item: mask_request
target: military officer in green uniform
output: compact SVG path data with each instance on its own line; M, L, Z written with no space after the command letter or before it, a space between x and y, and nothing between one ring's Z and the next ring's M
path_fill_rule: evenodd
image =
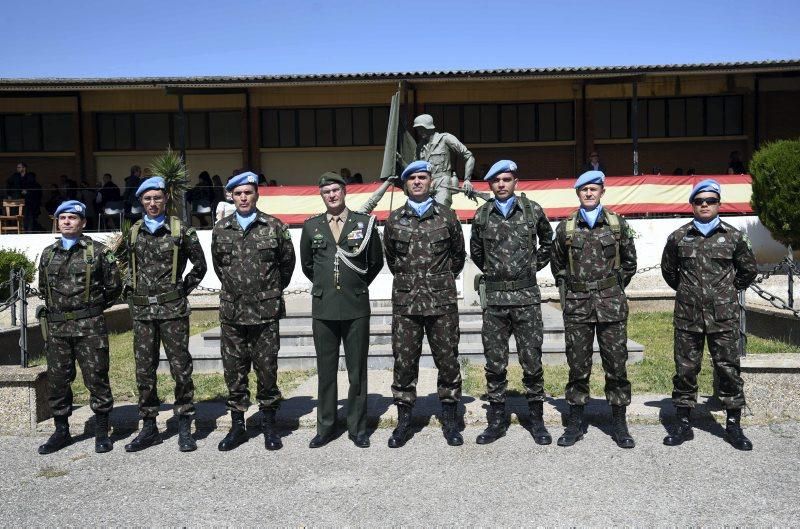
M215 224L212 235L212 263L222 285L220 297L221 348L225 378L229 393L227 406L231 413L232 428L217 448L222 451L231 450L247 440L244 415L250 405L248 383L248 376L252 364L258 380L256 397L262 412L262 427L266 449L277 450L283 446L275 427L275 416L281 400L281 394L277 385L278 355L280 346L279 319L285 313L282 292L289 284L295 266L295 255L288 226L276 218L257 209L258 191L258 176L251 172L245 172L231 178L226 185L226 190L231 193L236 211Z
M487 415L488 428L475 439L478 444L488 444L505 435L508 425L505 406L510 335L514 334L530 411L531 427L535 442L542 445L550 444L552 439L544 424L543 415L543 404L545 397L542 358L543 328L540 293L535 274L549 263L553 232L542 207L522 194L518 197L514 192L517 184L517 164L510 160L500 160L490 168L483 180L489 181L494 197L477 209L472 228L470 246L472 260L483 273L482 284L483 325L482 338L486 360L485 371L489 404Z
M752 442L745 436L740 425L741 411L745 404L743 382L740 374L739 343L740 337L738 291L748 288L757 275L756 261L748 238L745 234L719 218L721 187L717 181L709 179L699 182L693 189L689 198L695 219L670 234L662 255L662 274L665 280L676 292L674 315L674 356L676 369L672 399L677 410L678 422L676 427L664 440L664 445L675 446L694 438L690 418L691 409L696 405L698 387L697 378L701 368L704 345L707 341L715 373L719 382L718 394L727 412L725 439L735 448L741 450L752 450Z
M445 438L449 446L463 445L463 438L457 427L457 408L462 389L462 380L458 358L458 346L460 335L455 278L463 270L466 254L462 228L454 211L448 207L436 202L431 195L433 166L428 162L420 160L407 165L401 176L408 199L405 204L391 213L385 227L384 236L387 265L394 276L392 291L392 346L394 361L392 392L398 411L398 424L387 444L392 448L402 447L409 437L413 406L415 402L423 335L427 336L433 358L438 370L437 393L442 405L441 421Z
M109 364L108 334L103 311L117 300L122 289L122 284L114 255L107 247L82 234L86 224L86 206L79 201L71 200L61 204L54 212L62 239L44 249L39 267L39 289L46 301L45 315L41 317L41 325L45 331L49 402L56 428L46 443L39 447L39 454L50 454L70 444L72 440L69 431L68 419L72 411L73 395L70 387L76 376L75 361L80 366L84 382L90 394L90 406L95 415L95 452L102 453L112 450L113 446L108 434L110 413L114 405L108 376Z
M374 217L348 210L345 203L346 183L340 175L330 172L322 175L319 181L320 193L327 211L304 222L300 243L301 266L304 274L312 283L312 327L317 359L317 371L319 383L317 413L317 434L310 443L311 448L321 447L334 438L336 433L337 383L340 344L343 344L349 383L347 421L349 439L358 447L367 448L370 444L366 431L367 375L367 363L370 315L369 286L383 267L382 247Z
M166 186L163 177L155 176L144 181L135 193L143 207L144 216L131 227L127 240L131 293L128 298L132 313L137 386L139 390L139 414L143 421L143 426L136 438L124 448L132 453L162 442L156 423L160 401L157 393L156 374L159 361L159 348L163 345L175 384L174 414L178 416L179 435L178 442L180 451L194 451L197 445L191 435L191 421L195 412L193 400L192 360L188 350L190 309L187 296L201 281L207 270L205 258L195 230L183 224L178 218L166 216ZM191 261L194 268L184 277L187 261Z
M550 266L562 293L562 304L569 375L565 395L571 409L566 429L558 441L559 446L571 446L584 436L583 409L589 398L589 382L592 366L593 342L596 334L605 376L605 395L612 409L612 436L620 448L634 448L635 442L627 428L626 410L631 398L631 385L627 377L626 363L628 358L627 341L628 304L624 290L636 272L636 252L632 231L625 219L601 205L601 199L605 192L605 175L599 171L587 171L578 178L574 186L581 207L557 225Z

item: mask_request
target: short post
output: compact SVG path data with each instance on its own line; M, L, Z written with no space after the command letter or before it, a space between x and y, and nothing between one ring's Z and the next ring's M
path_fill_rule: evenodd
M10 297L13 298L16 296L17 292L15 288L14 280L15 280L16 271L12 268L10 271L9 283L9 287ZM17 325L16 300L11 305L11 326L13 327Z
M788 286L788 305L790 308L794 308L793 287L794 263L792 249L791 244L788 247L788 255L785 261L786 266L787 270Z
M20 345L21 367L26 368L28 367L28 351L27 328L27 284L25 280L25 270L21 268L18 272L19 282L19 298L21 302L21 308L20 315L21 319L20 326Z
M741 290L738 294L740 309L740 318L739 341L739 345L738 343L740 357L746 357L746 351L747 340L746 329L746 317L745 296L746 290Z

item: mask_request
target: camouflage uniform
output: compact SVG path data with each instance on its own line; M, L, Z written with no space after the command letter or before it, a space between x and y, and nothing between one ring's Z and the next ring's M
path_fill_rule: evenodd
M566 399L570 405L585 405L589 398L589 381L592 365L593 341L596 333L605 375L605 395L610 404L617 406L628 406L631 396L631 386L626 374L628 304L623 288L631 281L636 269L636 252L631 230L624 218L617 216L620 230L616 235L609 222L609 210L605 208L591 229L578 213L575 230L568 247L567 240L567 226L569 219L561 221L557 226L551 261L551 269L557 282L564 283L566 296L563 312L567 358L570 370L566 391ZM619 269L615 270L617 251L619 252Z
M49 403L54 416L70 416L73 400L71 385L76 376L75 361L79 363L85 384L90 393L90 407L97 414L108 414L114 405L108 376L109 364L109 349L106 322L102 311L115 303L122 290L122 284L114 255L102 244L82 235L77 243L68 250L64 250L60 240L44 249L39 267L39 290L45 298L48 312L49 331L46 347ZM89 271L88 300L86 289L87 264Z
M490 402L505 403L510 334L514 333L520 363L523 369L523 383L529 401L544 401L542 357L543 329L540 293L536 280L536 272L549 264L553 232L544 211L538 203L529 200L523 194L516 202L507 219L494 205L494 199L478 208L472 228L470 247L472 260L485 275L486 287L486 307L483 313L482 337L486 362L487 397ZM524 207L530 208L527 216Z
M451 157L453 153L458 155L465 163L474 158L471 152L461 141L452 134L435 132L426 143L418 143L416 151L416 159L429 162L432 166L432 179L431 196L440 204L450 207L452 203L452 191L440 187L442 184L457 187L458 179L454 170ZM468 174L464 176L469 179L472 174Z
M674 353L676 368L672 398L676 407L695 407L698 388L697 376L700 371L704 345L706 338L719 384L719 396L726 409L741 409L745 404L739 358L739 321L740 311L737 291L746 289L757 275L756 261L747 236L724 221L707 238L690 222L672 233L668 238L662 257L662 274L666 282L676 291L674 314Z
M222 284L220 296L220 312L222 355L225 379L229 392L227 406L229 410L246 412L250 404L248 377L252 363L258 382L257 397L261 410L276 410L282 397L277 385L277 360L279 348L279 318L285 314L282 292L289 284L295 264L295 255L288 227L279 219L257 210L256 219L243 231L234 214L224 218L215 225L212 235L212 260L215 271Z
M193 399L192 360L188 350L190 308L186 297L201 281L207 270L205 258L195 230L180 223L179 233L175 237L171 232L169 216L163 225L153 235L141 224L134 247L128 242L129 253L135 252L135 286L128 300L132 311L137 385L139 390L139 414L143 419L157 416L160 403L156 387L159 358L159 345L163 344L175 385L175 415L194 415ZM177 268L173 273L173 247L178 244ZM182 280L188 259L194 267ZM177 281L171 281L174 272Z
M392 299L393 305L392 346L395 362L392 389L395 403L413 406L416 398L416 385L422 348L423 331L427 337L438 372L438 396L443 403L455 403L460 399L462 381L458 360L459 325L455 279L463 268L466 256L462 229L454 211L435 202L420 218L407 204L391 213L384 230L385 250L387 265L394 275Z

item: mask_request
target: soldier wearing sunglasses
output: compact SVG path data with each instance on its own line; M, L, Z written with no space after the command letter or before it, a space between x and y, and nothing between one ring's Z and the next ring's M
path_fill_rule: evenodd
M721 191L719 183L711 179L700 181L693 189L689 198L693 211L694 219L671 234L668 239L662 257L662 273L665 280L676 292L674 315L674 354L676 369L672 399L677 412L677 425L664 439L664 445L675 446L694 438L690 418L691 409L696 405L698 387L697 378L700 371L704 346L707 341L719 385L718 394L727 411L725 439L738 450L752 450L752 444L740 427L741 411L745 404L739 357L739 316L738 291L748 288L757 274L756 261L747 235L719 219Z

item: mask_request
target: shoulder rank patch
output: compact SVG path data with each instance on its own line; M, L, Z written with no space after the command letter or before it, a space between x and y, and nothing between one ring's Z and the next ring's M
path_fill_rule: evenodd
M106 261L110 264L116 263L117 259L116 255L112 252L108 250L105 254Z
M752 244L751 240L747 234L741 231L743 239L746 243L749 250L750 249L752 252Z
M289 230L289 229L284 227L282 231L283 237L286 240L291 240L291 234Z

